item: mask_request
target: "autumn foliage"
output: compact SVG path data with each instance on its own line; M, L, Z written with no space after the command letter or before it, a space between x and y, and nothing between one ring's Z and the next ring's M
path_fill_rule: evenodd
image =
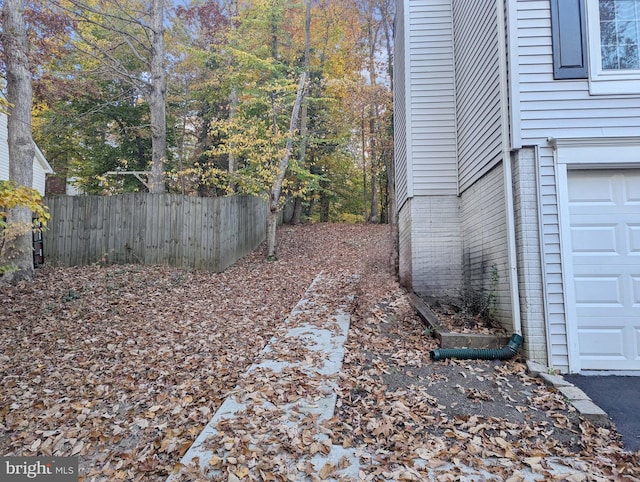
M190 2L164 9L166 92L166 156L162 165L166 190L200 196L269 193L289 137L289 121L296 96L296 86L303 71L308 74L307 94L294 140L291 158L283 184L283 196L299 198L304 205L304 217L323 220L389 219L390 189L387 172L391 165L391 73L388 61L371 61L372 51L378 59L391 58L388 48L393 3L352 0L295 2L268 0L241 2L230 0L222 2ZM34 138L59 176L72 178L75 185L90 194L109 194L127 191L145 191L152 183L130 176L113 174L126 171L147 172L157 163L158 132L151 136L155 110L150 99L151 56L157 49L150 44L153 28L151 3L134 0L119 1L117 10L104 0L62 0L54 2L29 2L25 13L33 46Z
M37 190L17 185L13 182L0 180L0 275L10 271L14 269L11 256L15 255L13 242L19 237L39 229L44 229L50 216L47 207L43 205L41 195ZM29 224L12 220L11 210L17 207L29 208L33 214L33 224Z

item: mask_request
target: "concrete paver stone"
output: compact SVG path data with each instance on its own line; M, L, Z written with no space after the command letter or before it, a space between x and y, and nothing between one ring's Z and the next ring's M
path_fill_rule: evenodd
M565 386L572 386L572 384L566 381L563 377L559 375L555 375L547 373L540 373L539 376L546 384L556 387Z
M590 400L590 398L580 389L574 386L561 386L557 389L572 403L577 400Z
M611 424L608 414L592 401L589 399L584 400L576 400L570 401L583 417L595 425L607 427Z
M541 373L548 373L548 367L538 362L533 361L531 360L527 360L526 364L527 366L527 370L530 375L534 377L538 377Z

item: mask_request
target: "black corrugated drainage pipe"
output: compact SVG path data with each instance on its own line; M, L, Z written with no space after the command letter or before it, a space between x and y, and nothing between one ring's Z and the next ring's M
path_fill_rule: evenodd
M451 358L466 359L476 359L491 360L495 359L504 360L512 358L516 354L518 349L522 344L524 340L521 335L514 333L511 337L507 345L497 349L479 349L467 348L435 349L430 352L430 358L435 361Z

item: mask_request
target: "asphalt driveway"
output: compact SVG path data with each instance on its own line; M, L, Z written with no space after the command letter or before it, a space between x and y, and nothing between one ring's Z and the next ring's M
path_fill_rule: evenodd
M581 389L599 406L606 412L615 424L617 430L621 435L626 450L633 452L640 450L640 376L599 376L565 375L564 378Z

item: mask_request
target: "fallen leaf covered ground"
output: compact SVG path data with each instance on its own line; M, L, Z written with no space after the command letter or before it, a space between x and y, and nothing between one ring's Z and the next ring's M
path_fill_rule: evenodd
M410 307L393 274L390 230L385 226L315 225L280 228L278 262L266 262L262 247L221 274L133 265L41 269L33 283L2 287L0 302L0 449L1 455L79 455L82 480L165 480L195 438L283 322L318 272L336 272L359 275L343 370L340 374L336 415L326 429L332 443L358 449L362 454L362 480L425 480L430 470L453 462L453 468L437 476L443 480L457 480L456 463L486 469L500 480L519 480L524 468L544 476L549 457L560 457L572 471L571 480L640 480L637 454L624 453L616 431L594 427L580 419L558 393L527 376L521 359L499 362L462 361L430 362L428 352L436 346ZM329 478L331 471L315 474L316 479ZM261 480L254 474L246 474L243 480ZM499 462L486 466L486 458Z

